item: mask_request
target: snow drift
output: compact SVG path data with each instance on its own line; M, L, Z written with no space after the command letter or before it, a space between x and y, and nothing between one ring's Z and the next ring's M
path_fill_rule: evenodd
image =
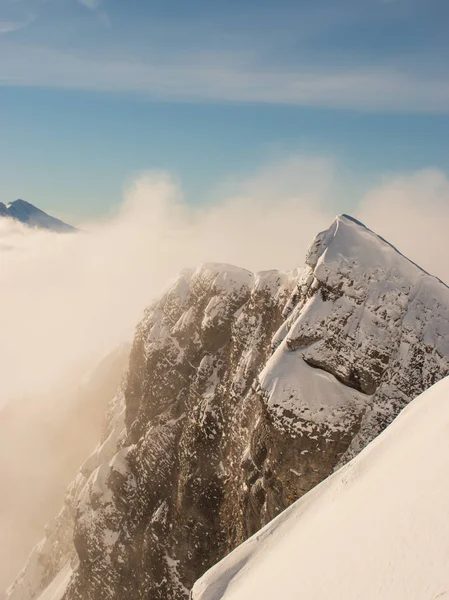
M209 571L194 585L192 600L247 600L252 597L261 600L293 599L322 600L334 599L363 600L417 600L443 598L449 594L449 486L446 475L449 469L449 378L445 378L414 400L384 432L354 459L306 495Z

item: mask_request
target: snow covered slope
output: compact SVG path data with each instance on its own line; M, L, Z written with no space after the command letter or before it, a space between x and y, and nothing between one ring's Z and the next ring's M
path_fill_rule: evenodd
M204 575L193 587L192 600L295 600L302 598L309 600L430 600L449 597L449 483L447 477L449 470L449 377L416 398L385 431L353 460L302 498Z
M94 453L68 495L76 558L70 561L73 572L63 600L105 600L128 597L137 599L172 600L186 599L193 584L205 571L353 457L392 421L406 404L449 373L449 288L414 265L384 240L348 216L341 215L314 240L306 258L306 268L288 273L273 271L254 273L228 265L209 264L184 271L164 295L149 306L136 332L120 410L125 410L124 431L118 431L118 447ZM12 590L8 600L34 600L45 585L27 568ZM69 559L50 558L60 536L65 537L63 519L59 531L46 538L47 586Z
M56 232L75 232L77 229L56 218L51 216L29 203L21 199L18 199L6 205L0 202L0 217L9 217L21 222L31 227L46 229Z

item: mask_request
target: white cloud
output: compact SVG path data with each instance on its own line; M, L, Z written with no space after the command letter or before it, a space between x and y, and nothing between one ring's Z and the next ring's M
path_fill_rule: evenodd
M449 181L446 175L435 169L426 169L411 174L391 176L385 179L383 183L368 192L362 200L357 210L357 216L371 228L397 246L400 251L431 273L437 275L449 284L449 263L447 256L449 249Z
M101 3L101 0L78 0L80 4L91 10L96 10L100 7Z
M350 67L334 65L312 69L308 66L297 66L289 70L266 66L255 66L249 54L243 53L208 53L170 55L153 53L151 58L120 59L88 56L41 47L1 46L0 84L6 85L13 78L17 85L134 93L154 98L196 101L216 101L273 103L304 106L316 106L376 111L434 112L443 113L449 112L449 79L438 74L430 75L419 73L408 74L397 72L393 67Z
M82 228L90 233L62 236L36 231L29 231L17 224L0 220L2 246L0 252L0 363L3 401L13 394L35 392L52 382L56 373L62 374L80 361L89 362L132 334L133 329L147 303L184 267L206 261L232 262L257 269L282 265L292 267L300 262L312 233L327 223L332 214L320 218L320 209L308 203L320 204L323 180L330 176L324 164L320 177L314 182L307 171L319 168L314 162L301 159L296 164L296 192L284 188L283 195L267 189L260 195L263 179L260 175L240 186L236 193L219 204L202 209L189 207L183 202L181 192L167 175L147 175L139 179L127 193L124 205L116 216L101 223L84 224ZM288 168L292 173L295 168L294 160ZM301 172L307 184L301 186Z
M111 25L111 20L108 13L104 10L101 10L101 7L104 1L100 0L78 0L79 4L83 6L94 13L98 20L105 28L109 28Z
M145 306L181 268L206 261L229 262L252 269L289 268L302 264L306 249L316 233L329 225L337 212L348 212L348 202L331 203L333 198L343 199L350 185L339 178L338 171L331 160L294 157L287 162L269 167L220 193L220 201L202 208L189 206L183 201L182 192L166 174L143 175L127 192L124 205L115 216L104 221L83 225L86 233L64 236L28 230L18 225L0 221L0 289L0 364L3 401L14 394L35 392L54 382L56 374L63 374L83 361L88 362L131 335ZM429 271L448 281L449 181L440 171L428 170L406 175L390 177L364 195L354 214Z
M29 26L36 18L32 16L30 16L25 19L21 20L0 20L0 34L5 34L17 31L25 28Z

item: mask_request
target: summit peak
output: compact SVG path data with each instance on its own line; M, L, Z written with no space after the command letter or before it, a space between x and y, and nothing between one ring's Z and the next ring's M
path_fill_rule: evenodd
M34 205L20 198L6 204L0 203L0 217L8 217L34 228L50 230L56 232L75 232L76 228L46 213Z

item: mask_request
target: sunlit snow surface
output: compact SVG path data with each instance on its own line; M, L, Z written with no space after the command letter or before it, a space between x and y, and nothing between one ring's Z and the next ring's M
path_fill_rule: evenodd
M193 590L193 600L247 600L251 598L262 600L294 599L321 600L431 600L449 597L449 483L447 477L449 470L449 377L425 392L407 406L396 420L358 456L306 495L209 571L196 584Z

